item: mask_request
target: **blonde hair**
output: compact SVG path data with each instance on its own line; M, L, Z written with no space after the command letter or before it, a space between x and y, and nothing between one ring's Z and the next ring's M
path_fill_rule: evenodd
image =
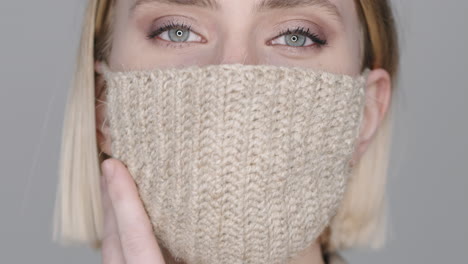
M102 159L97 145L95 111L96 104L94 60L107 60L111 48L110 41L112 33L113 0L89 0L84 21L75 75L69 96L64 120L59 174L60 178L57 195L54 223L54 239L64 243L71 242L87 243L94 247L99 247L102 235L103 216L100 192L100 163ZM331 251L360 246L368 246L377 247L383 244L385 236L385 186L390 147L392 113L388 111L371 144L354 168L343 202L335 216L320 238L321 243L325 250ZM388 71L394 80L398 66L398 45L392 13L386 0L355 0L364 35L364 45L363 68L382 68Z

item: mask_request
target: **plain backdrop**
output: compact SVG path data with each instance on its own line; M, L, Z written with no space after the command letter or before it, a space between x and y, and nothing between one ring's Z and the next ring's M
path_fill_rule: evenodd
M379 251L355 250L344 253L350 263L369 264L380 263L421 263L428 264L451 263L468 263L468 58L468 2L452 0L397 0L393 2L400 35L402 56L400 80L398 84L395 105L396 123L388 184L389 218L389 237L386 247ZM12 1L2 0L0 4L0 193L0 263L100 263L99 253L85 247L64 248L52 242L52 219L56 188L62 121L66 98L73 70L85 0L70 0Z

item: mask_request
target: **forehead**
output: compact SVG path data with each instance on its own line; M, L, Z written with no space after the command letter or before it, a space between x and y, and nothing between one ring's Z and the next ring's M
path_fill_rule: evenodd
M219 11L228 11L233 9L231 8L241 8L245 11L250 10L250 13L261 12L272 10L276 10L297 8L318 7L322 10L330 14L338 20L345 26L350 25L354 26L358 19L354 0L118 0L117 2L123 3L127 10L130 14L134 13L136 9L152 6L173 6L190 7L190 6Z
M126 11L120 10L131 15L138 9L145 9L145 7L169 6L190 7L190 6L220 12L230 12L234 10L242 9L243 13L259 13L271 10L280 11L290 9L306 9L309 7L318 9L322 12L325 12L338 21L345 28L354 28L359 27L358 17L355 4L356 0L115 0L122 5Z
M186 6L194 6L219 10L228 5L240 5L252 8L258 11L273 9L289 8L311 6L319 6L324 7L336 14L339 15L341 10L345 10L351 8L354 1L350 0L123 0L131 3L131 10L142 5L154 3L155 4L177 5Z

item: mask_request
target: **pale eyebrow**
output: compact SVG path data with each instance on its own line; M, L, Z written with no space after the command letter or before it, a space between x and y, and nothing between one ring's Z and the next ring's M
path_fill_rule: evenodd
M219 9L219 3L215 0L136 0L134 4L131 8L130 10L132 11L139 6L140 6L147 3L155 3L166 4L179 5L192 6L196 6L205 8L209 8L215 10Z
M265 11L271 9L282 9L302 7L311 6L320 6L325 8L333 15L341 19L341 15L336 5L335 5L328 0L262 0L256 7L256 11L259 12ZM147 3L151 3L170 4L175 5L196 6L216 10L220 10L220 3L216 0L135 0L134 4L130 10L133 11L137 7Z
M257 12L265 11L269 9L279 9L292 8L312 6L318 6L326 8L330 13L339 18L341 18L341 15L336 5L328 0L262 0L257 6Z

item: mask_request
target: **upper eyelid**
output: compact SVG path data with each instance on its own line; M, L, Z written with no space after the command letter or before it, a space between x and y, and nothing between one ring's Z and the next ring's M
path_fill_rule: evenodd
M153 35L156 31L160 31L158 35L169 30L170 29L180 27L188 30L198 35L205 41L207 40L203 35L192 29L192 25L184 22L174 21L176 20L171 20L164 23L156 29L151 31L149 35ZM322 40L326 45L328 41L326 37L321 37L316 34L312 32L309 33L310 29L309 27L301 26L297 26L293 27L287 27L279 32L274 37L269 39L268 42L283 36L290 34L296 34L301 33L305 36L309 38L308 34L303 33L308 33L314 35L316 35L318 39ZM164 30L159 30L162 28L167 28ZM188 44L189 42L185 42Z
M184 23L180 23L172 21L167 22L169 23L164 23L164 24L160 26L155 30L153 31L157 31L163 29L167 29L165 31L168 29L171 29L179 27L188 30L196 32L192 29L192 26Z
M171 21L167 23L152 31L156 31L159 30L163 28L167 29L161 32L163 32L169 29L180 27L198 34L195 30L193 30L192 26L187 24ZM297 27L293 29L292 28L288 28L285 30L280 31L276 36L275 34L275 38L289 34L308 33L309 33L310 29L309 28L301 27Z
M325 30L315 21L310 21L309 19L299 18L294 19L288 19L279 23L275 23L273 26L273 30L279 32L283 32L289 30L293 32L299 29L308 29L312 32L314 32L319 36L326 39L328 34L324 34L329 30ZM162 21L156 24L168 25L169 24L181 25L185 25L189 26L191 30L199 34L206 35L210 33L199 26L196 19L192 17L184 15L167 15L158 18L154 20L152 24L158 21ZM158 29L162 26L157 26Z
M282 31L273 38L276 38L291 34L300 34L305 35L307 34L304 34L309 32L307 29L307 31L303 29L299 28L291 30L292 29L287 29Z
M207 39L203 36L205 35L201 33L197 30L198 27L194 24L193 23L176 20L171 20L161 23L163 24L159 26L155 26L151 28L150 29L149 35L153 34L155 32L160 29L164 27L172 28L177 27L182 27L191 31L198 35L204 39ZM161 31L161 33L163 32L165 31Z
M156 29L152 29L149 33L148 36L156 36L156 34L157 31L158 35L169 30L170 29L174 28L179 27L186 29L198 35L204 39L204 38L201 34L196 31L192 29L192 25L173 21L169 21L160 26L159 25Z

